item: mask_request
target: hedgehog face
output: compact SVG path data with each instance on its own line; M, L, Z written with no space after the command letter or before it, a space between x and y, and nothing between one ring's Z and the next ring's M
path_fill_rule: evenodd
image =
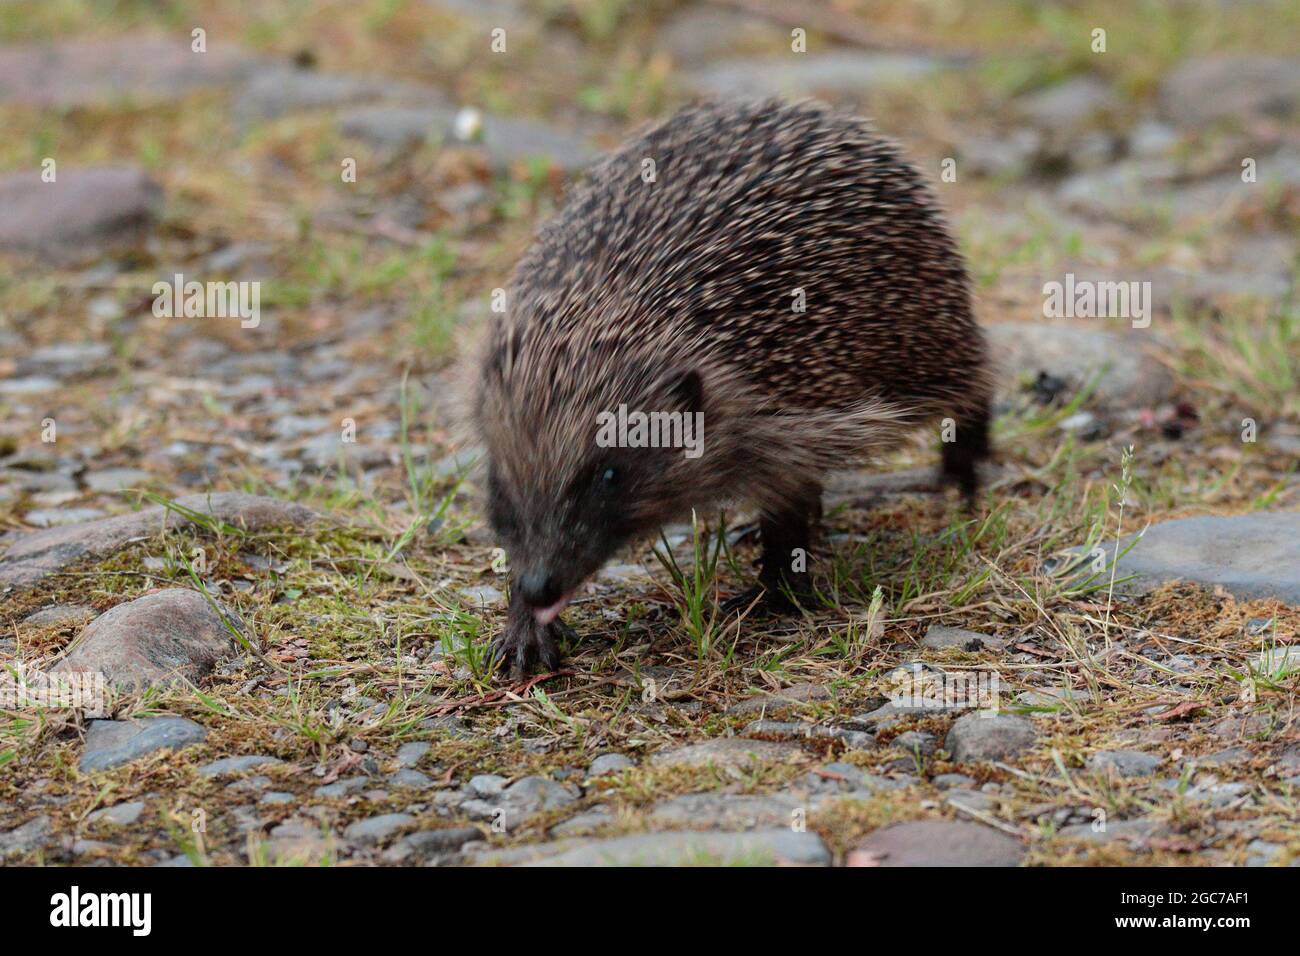
M506 415L485 429L488 459L488 519L508 550L515 586L539 623L551 623L579 587L621 548L654 532L663 523L681 514L683 488L692 487L689 471L699 467L698 458L687 457L697 448L702 452L700 379L697 374L676 371L647 379L640 376L615 377L598 401L589 394L581 406L596 411L570 417L552 414L544 420L536 419L537 408L522 416Z

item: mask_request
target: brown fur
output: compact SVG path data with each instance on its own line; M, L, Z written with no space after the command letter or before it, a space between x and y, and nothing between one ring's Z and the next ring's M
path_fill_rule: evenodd
M489 512L510 517L507 540L525 567L562 567L565 582L591 574L606 555L571 539L602 530L581 527L587 510L563 506L588 492L589 477L614 460L631 481L601 524L616 520L622 542L692 509L741 499L772 515L817 492L824 472L860 461L896 441L903 431L947 415L976 437L944 460L959 471L983 453L989 381L983 336L972 316L966 271L932 194L913 167L865 121L810 102L791 105L770 101L694 107L646 130L595 166L518 264L507 292L507 312L488 330L473 417L489 456ZM691 461L677 449L603 450L595 447L596 414L619 406L647 410L681 409L694 393L705 416L705 454ZM805 290L806 312L792 312L794 289ZM642 161L656 165L657 181L642 181Z

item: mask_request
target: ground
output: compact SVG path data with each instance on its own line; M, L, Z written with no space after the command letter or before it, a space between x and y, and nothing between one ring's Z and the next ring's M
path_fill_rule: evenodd
M836 4L554 2L166 3L48 0L0 10L0 406L0 658L13 674L81 666L110 676L103 713L0 697L0 858L10 863L171 865L711 862L1283 865L1300 858L1298 686L1300 313L1294 287L1300 202L1300 14L1292 3L1004 5ZM697 96L740 92L812 93L867 113L904 145L951 214L1002 373L991 468L974 510L931 484L939 436L923 435L888 459L836 479L814 568L819 597L794 619L725 618L714 607L750 583L756 551L751 514L704 515L603 571L565 614L576 635L561 671L510 684L485 673L485 647L503 622L504 560L483 520L474 449L455 430L456 364L536 226L562 202L565 178L637 125ZM1045 285L1074 279L1151 282L1150 313L1045 317ZM160 311L154 283L186 280L260 283L257 321ZM923 704L899 694L973 671L997 677L996 697Z

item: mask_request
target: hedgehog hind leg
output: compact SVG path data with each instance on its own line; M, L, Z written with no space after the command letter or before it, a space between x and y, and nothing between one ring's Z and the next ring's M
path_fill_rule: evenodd
M990 414L986 405L977 413L958 419L953 440L943 442L942 449L941 477L944 483L953 484L960 490L968 507L973 507L979 485L978 464L990 455L989 431Z
M799 613L799 603L813 596L809 567L813 535L822 518L821 483L810 483L781 508L763 512L760 518L761 553L759 583L723 604L724 613L742 612L756 605L764 613L778 615Z

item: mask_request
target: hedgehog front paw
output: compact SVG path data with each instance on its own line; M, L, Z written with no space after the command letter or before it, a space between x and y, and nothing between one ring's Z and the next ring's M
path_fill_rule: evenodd
M512 619L503 631L493 640L489 665L509 674L511 678L517 680L526 676L536 667L545 672L556 670L561 659L557 639L564 633L558 621L543 625L529 617Z

